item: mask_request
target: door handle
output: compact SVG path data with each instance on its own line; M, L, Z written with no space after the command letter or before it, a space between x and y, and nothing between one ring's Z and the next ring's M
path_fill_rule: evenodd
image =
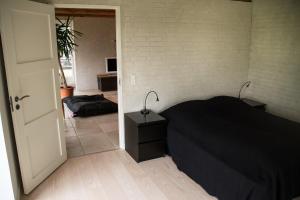
M17 102L29 97L31 96L29 95L25 95L19 98L17 95L15 98L15 102Z

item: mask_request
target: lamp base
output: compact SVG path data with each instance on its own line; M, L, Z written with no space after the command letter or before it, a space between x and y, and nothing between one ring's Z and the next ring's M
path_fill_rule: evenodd
M141 109L141 114L146 115L148 115L150 112L151 111L147 109L143 109L142 111Z

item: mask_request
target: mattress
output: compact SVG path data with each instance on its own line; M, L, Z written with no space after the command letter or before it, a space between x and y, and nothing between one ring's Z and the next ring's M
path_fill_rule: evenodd
M78 116L85 117L99 115L118 112L118 105L115 103L107 99L102 95L81 95L77 96L73 96L64 98L63 101L73 113L74 117Z

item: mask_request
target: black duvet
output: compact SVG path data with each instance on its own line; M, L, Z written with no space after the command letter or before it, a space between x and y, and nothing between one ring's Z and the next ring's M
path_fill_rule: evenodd
M80 116L84 117L98 115L104 114L113 113L118 111L118 105L115 103L107 99L101 94L102 95L93 95L87 96L89 95L83 95L67 97L63 99L63 102L67 104L68 108L72 111L74 116Z
M221 200L290 200L295 197L300 196L300 124L281 118L251 107L237 98L222 96L203 101L199 100L185 102L172 107L161 113L165 117L168 119L168 135L167 137L169 152L179 169L183 171L201 185L207 192Z

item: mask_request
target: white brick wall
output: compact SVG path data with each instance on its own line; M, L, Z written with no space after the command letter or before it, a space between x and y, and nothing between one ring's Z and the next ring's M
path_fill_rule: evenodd
M275 114L300 122L300 1L296 0L254 0L253 9L253 17L252 38L250 62L249 78L253 83L247 92L249 96L268 104L268 111Z
M157 90L160 95L161 103L152 105L158 110L188 99L204 98L221 94L236 95L241 82L246 80L248 67L249 39L251 8L248 4L221 0L167 1L148 1L135 1L135 4L129 3L123 6L123 15L125 19L123 26L124 70L125 77L124 88L126 110L139 110L142 106L142 100L146 91L152 89ZM137 85L132 87L126 75L135 74Z
M51 0L52 3L71 3L113 5L121 5L122 25L123 81L124 112L140 110L142 107L144 95L148 90L153 89L159 93L161 102L150 105L155 110L161 110L183 100L202 98L223 94L232 95L237 95L241 83L247 79L249 62L249 50L251 19L251 4L226 0ZM131 75L136 75L136 85L132 86L129 81ZM149 104L154 101L149 100Z
M105 57L116 57L115 42L115 18L106 18L84 17L74 17L74 30L80 31L83 34L81 38L75 39L77 45L75 53L76 65L76 82L77 80L76 89L80 91L87 90L98 89L97 78L96 74L105 73L106 71Z

